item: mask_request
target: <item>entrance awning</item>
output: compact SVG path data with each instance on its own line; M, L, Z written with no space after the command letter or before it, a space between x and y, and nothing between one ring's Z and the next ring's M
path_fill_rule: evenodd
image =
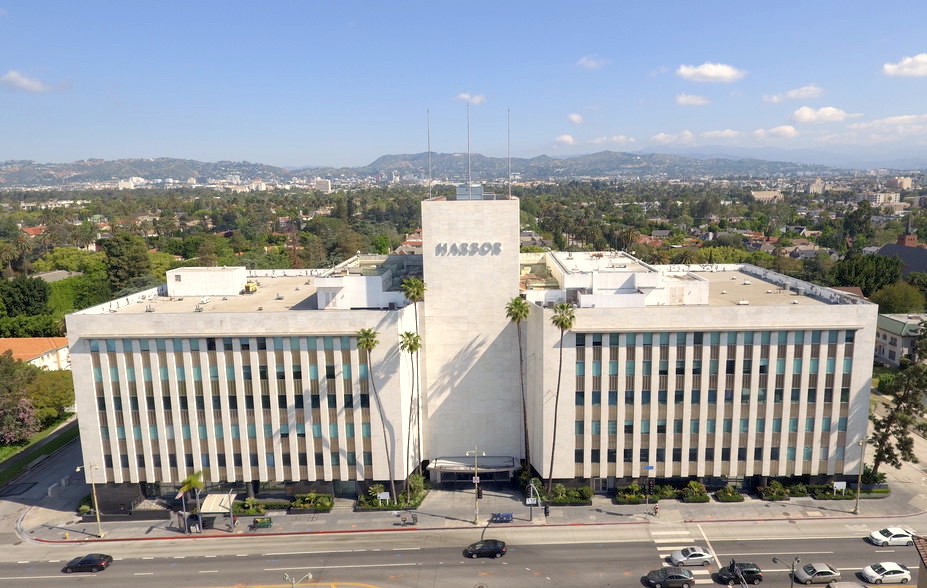
M510 472L515 470L517 462L515 458L510 456L479 456L475 463L475 456L456 456L454 457L440 457L433 460L428 464L428 469L440 472L476 472L478 468L478 472Z
M234 494L230 493L228 494L212 494L208 495L202 500L201 511L204 514L229 514L234 497Z

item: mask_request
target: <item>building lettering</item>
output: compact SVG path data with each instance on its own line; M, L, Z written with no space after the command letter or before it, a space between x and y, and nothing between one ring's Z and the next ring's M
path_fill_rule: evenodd
M473 256L478 255L482 256L491 255L501 255L501 242L472 242L468 243L464 242L462 243L438 243L435 247L435 256Z

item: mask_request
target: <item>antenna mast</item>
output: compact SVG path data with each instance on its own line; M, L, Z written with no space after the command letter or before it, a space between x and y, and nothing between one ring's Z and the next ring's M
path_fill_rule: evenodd
M472 200L472 191L471 168L471 157L470 134L470 105L468 101L467 106L467 177L468 199Z
M429 200L432 196L432 167L430 137L430 109L426 109L427 146L428 155L427 153L428 165L428 194Z
M510 118L510 109L507 109L507 149L508 171L508 177L507 181L508 189L508 196L511 200L511 184L512 180L511 163L511 141Z

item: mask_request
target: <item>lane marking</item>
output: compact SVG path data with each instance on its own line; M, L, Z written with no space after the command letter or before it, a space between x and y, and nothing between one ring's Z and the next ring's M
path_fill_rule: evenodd
M218 570L202 570L198 572L202 574L211 573L218 573Z
M147 560L151 560L156 559L152 556L145 556L147 557L143 557L140 559Z
M718 555L733 556L769 556L768 550L763 552L746 552L734 553L732 552L716 553L716 558ZM826 554L833 554L836 552L830 551L813 551L809 552L794 552L794 555L803 555Z
M718 554L713 547L700 523L697 527L702 536L706 543L708 551L714 555L714 559L719 569L723 568L725 566L722 566L719 559Z
M300 555L314 555L336 553L346 553L363 552L367 550L356 550L347 549L343 550L336 550L314 551L285 552L271 552L263 554L265 556Z
M132 575L139 576L153 576L154 574L154 572L137 572Z
M0 577L0 580L25 580L48 579L57 579L59 580L63 578L60 574L56 576L39 576L17 577ZM69 575L63 577L75 579L79 577L78 576Z
M262 571L277 571L300 570L329 569L354 569L369 568L392 567L399 567L420 566L423 564L416 562L412 562L410 563L374 564L349 565L337 566L319 566L303 567L271 568L266 568Z

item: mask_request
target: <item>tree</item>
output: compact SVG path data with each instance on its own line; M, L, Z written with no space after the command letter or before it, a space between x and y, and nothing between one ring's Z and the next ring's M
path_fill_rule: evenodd
M0 241L0 265L7 265L7 275L13 275L12 262L17 256L15 248L12 244L8 242Z
M884 413L869 415L873 425L872 437L869 441L875 448L872 469L876 475L881 465L887 464L899 469L903 462L918 463L918 458L914 451L912 432L917 432L921 435L927 434L927 426L922 420L925 413L924 399L927 392L927 365L916 363L897 374L890 384L885 387L892 400L884 408Z
M371 352L379 344L377 331L365 328L360 330L357 334L357 347L364 352L367 366L368 380L371 386L379 415L382 429L383 429L384 447L386 458L388 464L391 490L391 496L395 502L398 498L395 486L395 479L393 461L390 451L389 440L390 436L386 426L386 422L380 398L377 391L371 357Z
M403 280L401 284L401 289L406 298L412 302L414 311L415 321L416 347L415 346L416 359L418 359L418 352L421 347L421 342L417 309L417 303L423 300L427 288L425 282L416 277L410 277ZM420 393L418 377L414 380L416 404L416 420L420 415ZM418 424L416 443L417 454L421 456L421 435L420 420Z
M29 397L26 388L34 377L38 369L28 364L13 359L12 351L8 351L0 355L0 444L15 444L22 443L39 430L39 420L35 414L35 410Z
M925 298L920 289L906 282L901 281L882 287L870 296L870 300L879 305L879 312L883 314L917 312L923 312L925 305Z
M38 316L48 313L48 301L51 288L48 283L40 279L21 276L11 281L0 281L0 297L6 310L6 314L11 317L22 316Z
M522 397L522 414L525 454L525 459L529 469L531 466L527 413L527 403L525 385L525 372L521 326L522 321L526 320L530 313L530 304L523 298L519 296L512 299L506 306L506 317L514 324L516 332L519 354L519 372Z
M558 420L558 416L563 360L564 336L565 332L573 327L575 320L575 314L571 304L562 302L555 305L552 318L551 320L554 326L560 330L558 374L553 417L553 424L547 493L550 495L553 485L553 478L554 458L557 436Z
M106 258L106 264L108 279L113 290L118 291L125 287L131 279L150 274L152 269L145 242L141 237L127 233L119 233L101 242Z
M415 390L417 387L416 358L421 346L421 341L420 337L417 333L407 331L400 334L400 346L401 350L410 354L410 360L412 367L413 392L410 396L409 421L409 427L407 436L406 451L406 461L408 462L412 449L411 444L413 425L418 423L419 418L419 414L415 412L416 400ZM411 491L407 482L407 501L411 501ZM420 440L416 439L416 450ZM413 454L412 456L413 462L417 463Z
M861 288L865 296L869 296L883 287L898 281L901 277L902 263L900 259L887 257L875 254L870 255L864 254L858 254L846 258L835 264L834 271L834 279L839 286L857 286Z
M179 491L180 492L185 494L194 489L195 495L197 512L200 517L199 532L202 533L202 521L203 521L200 502L200 491L206 486L203 480L204 470L199 470L188 476L182 481Z
M43 426L49 426L65 415L66 409L74 404L75 398L72 375L69 370L56 370L50 371L38 370L31 381L26 385L26 391L34 407L36 416Z

